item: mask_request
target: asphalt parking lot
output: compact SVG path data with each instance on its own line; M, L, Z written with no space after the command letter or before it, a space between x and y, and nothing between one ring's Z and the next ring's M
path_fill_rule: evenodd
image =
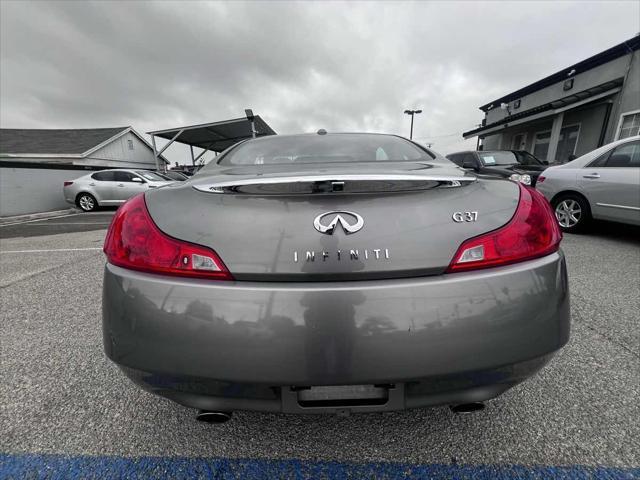
M382 478L513 478L640 478L640 327L640 229L604 224L588 235L566 235L562 245L568 260L572 301L572 340L539 375L488 404L484 411L468 416L456 416L446 407L344 417L300 416L238 412L230 422L217 426L198 423L192 411L135 388L103 354L100 320L103 255L100 248L112 211L105 211L0 227L0 373L0 404L0 478L118 478L123 477L150 478L199 476L205 478L338 478L351 477Z

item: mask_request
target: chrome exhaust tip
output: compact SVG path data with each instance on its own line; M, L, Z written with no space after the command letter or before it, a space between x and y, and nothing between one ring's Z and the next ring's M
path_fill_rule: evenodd
M221 424L226 422L230 420L233 414L230 412L210 411L202 410L196 415L196 419L199 421L211 424Z
M453 413L465 415L466 414L471 414L482 410L485 408L485 404L481 402L470 402L472 403L459 404L455 405L451 405L450 408Z

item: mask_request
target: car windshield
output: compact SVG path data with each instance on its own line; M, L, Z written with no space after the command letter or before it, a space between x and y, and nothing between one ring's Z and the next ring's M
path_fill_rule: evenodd
M136 171L137 174L150 181L167 181L167 180L159 175L152 172L146 171Z
M478 152L478 155L485 166L504 165L513 165L518 163L518 160L513 152L505 151L496 151L492 152Z
M429 158L428 153L408 141L398 137L387 135L365 134L341 134L337 135L302 135L285 137L273 136L245 143L232 150L220 160L219 165L245 165L331 163L368 162L383 161L404 161L419 160Z
M516 154L517 161L522 165L531 166L537 166L544 165L540 160L531 154L525 151L517 151Z

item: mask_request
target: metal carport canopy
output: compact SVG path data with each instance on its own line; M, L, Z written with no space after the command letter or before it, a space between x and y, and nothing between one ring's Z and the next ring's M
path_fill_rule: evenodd
M203 149L202 153L196 158L192 157L194 162L206 151L220 152L240 141L254 137L251 127L255 128L255 137L277 134L259 115L254 115L253 120L253 127L251 120L245 117L199 125L187 126L155 131L147 132L152 138L152 142L157 155L159 155L174 142L176 142ZM156 149L155 141L156 136L170 141L159 150Z

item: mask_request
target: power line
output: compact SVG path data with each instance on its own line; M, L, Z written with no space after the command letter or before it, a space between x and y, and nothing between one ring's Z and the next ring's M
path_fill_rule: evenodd
M430 136L416 138L419 140L426 140L439 138L443 138L455 136L461 136L465 132L463 131L458 131L458 132L447 134L445 134ZM474 128L478 126L480 125L475 125Z
M423 137L416 138L420 140L425 140L439 138L443 138L448 137L457 136L462 134L462 132L451 133L453 134L440 135Z

